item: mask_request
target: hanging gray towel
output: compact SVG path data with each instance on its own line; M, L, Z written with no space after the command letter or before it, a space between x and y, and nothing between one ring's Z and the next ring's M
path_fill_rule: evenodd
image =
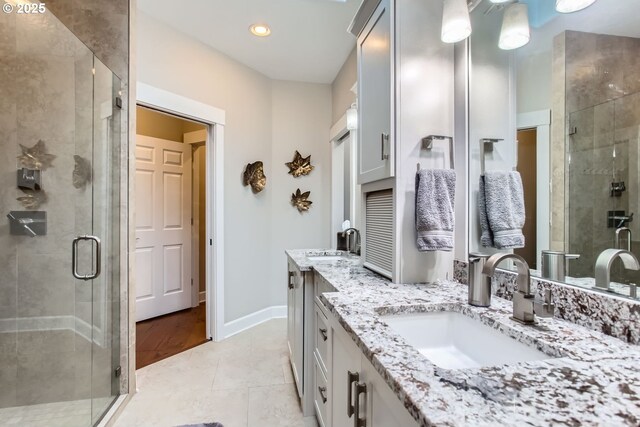
M453 233L455 222L454 211L456 179L456 174L454 170L436 170L422 169L416 175L416 216L417 244L419 251L452 251L454 243Z
M487 215L486 203L485 196L485 180L482 174L480 177L479 183L478 206L480 223L481 227L481 245L484 247L494 247L494 241L492 231L489 225L489 221Z
M482 231L481 243L485 246L489 246L501 249L523 248L525 244L525 239L522 231L525 221L525 210L523 188L521 177L518 171L503 172L499 171L488 171L480 180L479 208Z

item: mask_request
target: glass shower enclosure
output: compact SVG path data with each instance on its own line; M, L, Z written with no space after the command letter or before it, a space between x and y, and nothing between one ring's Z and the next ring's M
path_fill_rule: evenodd
M121 83L119 78L108 68L49 11L38 15L0 14L0 204L2 211L0 226L0 425L81 427L96 425L120 393L120 244L122 140Z

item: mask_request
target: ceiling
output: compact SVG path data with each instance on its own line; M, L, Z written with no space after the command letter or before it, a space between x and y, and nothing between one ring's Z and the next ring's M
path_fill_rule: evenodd
M138 0L138 7L141 11L202 42L273 79L320 83L331 83L355 45L355 37L348 33L347 29L362 0L142 0ZM249 33L249 26L255 23L267 23L273 31L269 37L259 38Z

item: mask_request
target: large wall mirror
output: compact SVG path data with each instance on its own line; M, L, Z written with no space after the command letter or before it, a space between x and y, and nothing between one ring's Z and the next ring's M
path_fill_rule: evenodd
M597 260L605 249L619 248L640 257L640 215L640 159L640 26L638 22L640 0L597 0L593 5L574 13L558 13L555 0L521 0L499 5L486 0L476 0L471 3L472 34L468 42L470 63L469 102L470 251L485 253L512 251L527 259L534 275L589 288L596 288ZM501 33L509 29L504 15L514 3L527 8L530 42L516 49L501 49ZM613 258L610 292L635 297L635 283L640 284L640 271L627 269L619 258ZM514 171L519 177L523 191L522 198L513 194ZM522 229L522 238L509 233L510 226ZM503 218L488 225L485 219ZM482 231L488 227L491 232L489 239ZM517 223L524 216L524 225Z

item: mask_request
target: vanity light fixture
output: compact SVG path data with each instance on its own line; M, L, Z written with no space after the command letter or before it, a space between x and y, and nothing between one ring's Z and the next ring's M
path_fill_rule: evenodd
M505 8L501 31L499 41L499 48L505 50L510 50L519 48L527 44L530 40L530 31L528 17L528 8L527 4L521 3L513 3Z
M563 13L571 13L579 11L588 7L593 4L597 0L556 0L556 11Z
M250 32L254 35L260 37L265 37L270 35L271 34L271 30L269 26L265 24L254 24L249 27Z
M441 35L441 40L446 43L455 43L464 40L471 34L472 30L470 21L468 4L466 0L444 0L444 4Z

